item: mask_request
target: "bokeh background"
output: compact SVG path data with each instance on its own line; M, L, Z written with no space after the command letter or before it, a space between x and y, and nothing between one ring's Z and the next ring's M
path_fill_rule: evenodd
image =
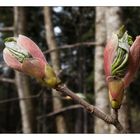
M140 7L0 7L0 133L117 133L114 127L109 125L97 118L92 116L69 97L60 96L57 92L43 86L35 79L15 71L7 66L6 65L3 60L2 51L4 47L4 39L13 36L20 34L26 35L36 42L44 54L49 64L52 65L57 74L65 84L79 96L109 114L111 111L108 99L108 91L105 79L103 67L103 52L106 42L110 37L112 33L117 31L124 24L128 32L133 37L133 41L140 33ZM126 95L124 99L123 104L119 112L119 118L122 124L132 133L140 133L140 72L138 72L134 80L126 91Z

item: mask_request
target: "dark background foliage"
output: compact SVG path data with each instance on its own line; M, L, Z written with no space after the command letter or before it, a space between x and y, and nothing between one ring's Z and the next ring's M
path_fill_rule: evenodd
M61 58L60 57L62 73L61 77L63 82L64 82L74 91L82 94L86 97L89 102L94 103L94 91L93 76L94 48L95 46L88 47L82 46L80 47L70 48L62 50L60 54ZM53 20L54 28L58 28L62 31L56 34L56 38L58 47L60 47L65 44L73 44L81 42L95 41L95 7L64 7L58 12L56 12L55 7L53 11ZM17 98L17 94L16 87L9 83L0 82L0 133L18 133L22 132L21 127L21 118L19 104L18 100L10 102L2 103L2 101L12 98ZM43 51L47 50L48 48L45 38L45 32L43 12L42 7L26 7L27 24L26 27L27 33L26 35L36 42ZM53 111L52 108L52 95L50 94L50 90L43 87L34 79L30 77L30 84L31 90L33 95L38 95L41 91L41 95L37 98L34 99L34 104L37 109L37 117ZM132 111L131 116L132 126L135 132L140 132L140 115L139 111L140 107L140 88L140 71L135 79L135 81L131 83L130 87L128 89L129 101L129 105ZM134 38L140 34L140 7L122 7L123 14L122 15L123 24L125 25L130 35ZM10 36L13 36L13 32L9 31L10 32L0 32L0 60L1 64L0 67L0 75L9 78L14 78L14 71L5 66L3 66L2 49L3 51L3 39ZM13 7L0 7L0 28L6 27L13 26ZM37 121L38 129L37 131L40 133L56 133L56 127L53 121L54 120L54 116L46 118ZM69 133L75 133L76 117L78 114L78 110L71 110L63 113L66 119L67 128ZM87 124L87 132L92 134L93 130L93 119L87 112L87 117L85 118L84 112L82 109L82 114L80 118L82 123L82 133L84 130L84 122L86 118ZM63 101L64 106L75 104L72 100ZM45 55L50 65L50 54ZM44 98L46 98L48 104L44 103Z

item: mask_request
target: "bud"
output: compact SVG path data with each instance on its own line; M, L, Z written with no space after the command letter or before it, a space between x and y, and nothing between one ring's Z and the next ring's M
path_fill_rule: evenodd
M114 79L116 80L112 79L109 79L108 83L109 91L109 99L111 103L112 108L115 109L119 109L120 108L124 93L124 84L122 80L120 79Z
M106 78L108 84L109 92L109 98L111 105L113 109L118 109L120 108L124 93L124 89L128 86L132 79L132 78L134 75L138 66L135 65L132 69L132 64L137 63L134 61L138 61L134 58L140 51L140 44L139 46L139 48L137 44L137 50L138 52L134 48L134 44L138 41L136 40L133 44L132 37L128 35L127 31L125 31L124 27L121 27L119 31L115 34L114 34L107 44L104 53L104 66ZM139 41L139 45L140 43L140 39ZM137 53L135 55L134 52ZM132 63L133 58L134 60ZM137 64L139 65L138 62ZM131 72L133 71L134 73ZM132 70L133 69L135 70Z
M45 68L45 77L43 78L43 82L47 84L49 88L50 86L51 88L56 86L57 85L61 83L60 79L58 78L52 68L53 67L51 67L48 65L46 65Z
M3 54L4 60L8 66L14 69L29 75L34 77L40 81L42 81L46 86L54 88L58 83L59 85L60 81L57 77L53 70L49 65L46 60L45 57L37 45L30 39L25 36L21 35L20 34L18 38L11 37L6 39L5 42L5 49L3 50Z

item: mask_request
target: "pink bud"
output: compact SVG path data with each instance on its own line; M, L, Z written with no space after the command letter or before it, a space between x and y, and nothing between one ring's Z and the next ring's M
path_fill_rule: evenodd
M124 82L125 88L128 87L131 82L132 82L133 78L135 75L140 65L140 36L137 36L136 39L130 49L129 57L129 61L128 70L124 78Z
M43 63L45 62L39 59L34 59L30 58L30 59L25 60L23 64L22 65L22 71L27 74L31 76L33 76L38 79L42 79L44 77L45 73L45 67L46 63Z
M129 52L128 67L128 68L124 77L122 78L121 78L124 82L124 88L128 87L128 85L132 82L133 78L137 71L140 65L140 36L138 36L130 48ZM116 44L116 40L112 39L107 43L107 44L104 51L104 65L105 73L107 80L107 82L110 77L114 77L113 76L111 73L111 66L113 62L114 56L115 58Z
M131 39L133 39L126 33L128 32L124 32L124 34L122 37L116 36L118 35L112 37L111 39L107 44L104 51L104 66L106 79L108 84L109 92L109 97L111 104L112 108L116 109L120 108L121 102L122 102L124 89L127 88L132 81L140 65L140 36L138 36L134 42L134 44ZM131 44L130 42L131 40Z
M19 71L21 71L22 64L11 54L7 48L6 47L3 51L3 56L4 60L8 66L13 68Z
M118 44L118 39L116 35L114 33L112 37L110 40L109 40L105 48L104 53L104 67L106 78L109 76L111 76L111 67L115 54L116 49Z
M19 35L18 39L17 40L17 45L24 47L33 58L38 58L42 60L47 63L47 62L42 52L36 44L29 38L23 35Z
M20 36L16 39L17 38L11 38L7 41L5 43L6 47L3 51L3 55L4 59L8 66L14 69L25 73L39 79L43 78L45 74L45 67L47 63L47 62L43 54L39 48L32 40L25 36L21 35L18 35Z

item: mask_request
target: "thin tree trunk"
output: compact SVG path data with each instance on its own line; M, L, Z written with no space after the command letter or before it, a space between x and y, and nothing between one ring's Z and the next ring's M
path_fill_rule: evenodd
M83 82L84 84L83 79L84 74L83 69L83 64L84 66L83 61L83 55L82 57L83 53L83 49L85 48L79 47L81 48L78 48L77 52L78 52L77 56L78 58L78 74L77 74L79 82L78 83L78 87L77 87L79 92L82 93L83 93ZM75 124L75 133L82 133L83 131L83 124L84 120L83 116L84 118L83 114L84 116L83 111L83 109L80 108L76 110L76 114L75 121L76 119ZM77 32L77 37L80 33L81 32Z
M19 103L21 112L22 124L22 132L25 133L30 133L35 132L36 128L36 123L35 119L36 119L33 105L31 99L27 99L29 100L20 100ZM25 9L21 7L14 7L14 28L15 26L14 35L16 36L21 33L22 34L26 33L25 32L26 26L26 20ZM22 73L16 71L15 74L16 84L19 98L24 98L30 96L30 92L29 85L28 81L27 76L26 76Z
M106 14L106 25L107 35L107 39L111 39L110 38L112 35L112 33L117 31L120 27L122 23L120 15L121 15L121 9L118 7L106 7L105 16Z
M49 7L44 7L44 16L45 24L46 34L46 38L49 49L56 49L57 47L57 46L54 33L52 19L52 9ZM57 51L50 53L52 65L54 70L55 70L56 74L58 74L60 69L60 59L59 52ZM57 131L59 133L64 133L68 132L66 130L66 126L64 118L62 115L60 115L56 117L56 121ZM59 96L58 95L57 91L53 90L52 89L53 97L54 95L53 102L54 111L59 109L62 108L62 103L60 99L59 98L55 98L55 96Z
M107 35L107 39L109 39L111 37L112 33L117 31L120 27L122 24L121 16L122 12L120 7L106 7L106 19ZM129 123L129 114L130 110L129 110L127 102L128 102L127 99L126 94L123 100L122 105L119 111L119 119L122 125L129 131L130 126ZM112 126L109 127L111 128L110 131L111 133L115 133L118 131Z
M109 113L109 105L107 89L105 79L103 64L103 58L104 46L102 45L97 45L95 48L94 68L94 81L95 99L95 105L107 113ZM105 17L105 7L96 7L96 23L95 27L96 31L96 42L98 42L100 44L105 44L106 38L106 34ZM109 133L109 125L105 123L105 122L98 118L95 118L94 127L95 133Z

